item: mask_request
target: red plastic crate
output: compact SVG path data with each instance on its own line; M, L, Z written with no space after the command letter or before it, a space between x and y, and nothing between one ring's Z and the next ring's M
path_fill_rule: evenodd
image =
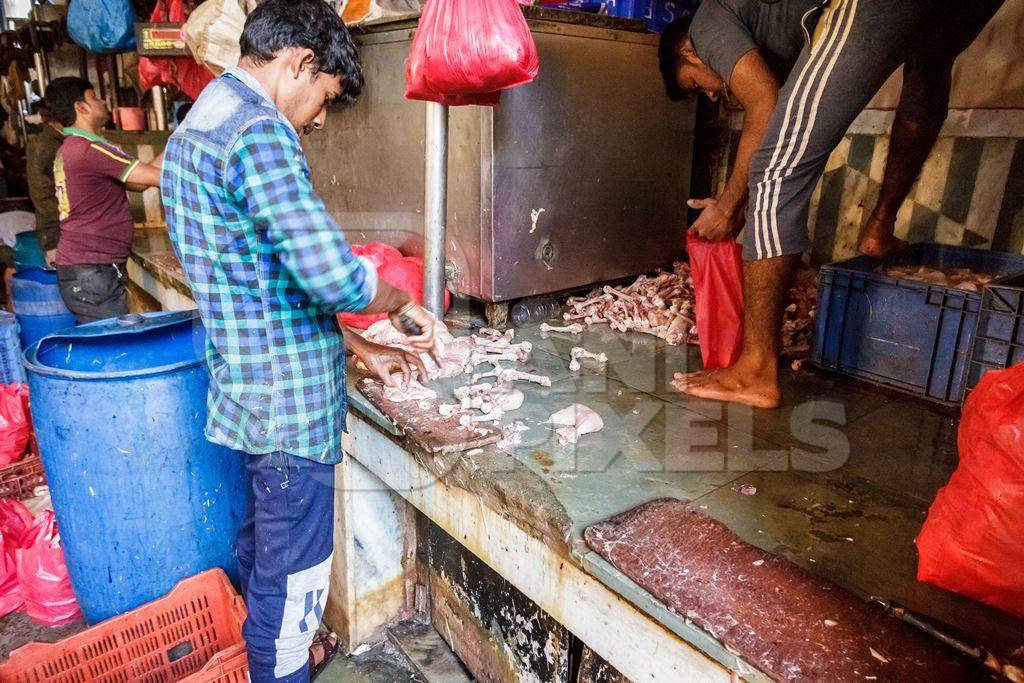
M200 672L184 679L179 683L249 683L246 647L244 643L239 643L215 655L204 667Z
M128 613L110 619L54 644L30 643L16 650L5 664L0 665L0 681L7 683L122 683L126 682L163 683L186 680L192 683L233 683L247 680L247 667L240 629L247 613L244 605L221 569L213 569L183 580L168 594Z

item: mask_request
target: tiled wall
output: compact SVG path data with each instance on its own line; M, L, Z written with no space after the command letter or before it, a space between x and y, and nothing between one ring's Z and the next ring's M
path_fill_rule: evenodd
M913 242L931 242L1024 253L1024 140L1012 137L944 137L939 139L918 180L900 211L897 222L897 236ZM874 207L882 180L889 140L888 135L853 133L846 136L832 155L812 203L809 229L813 237L812 262L821 263L855 256L859 233Z
M954 110L897 218L897 236L913 242L934 242L1018 253L1024 253L1024 110ZM888 148L892 111L867 110L858 118L830 158L812 200L808 230L812 237L811 261L816 265L855 256L860 231L873 210L882 180ZM716 135L714 144L731 149L729 154L712 155L718 167L711 172L711 186L721 192L742 126L742 112L726 114L728 122Z

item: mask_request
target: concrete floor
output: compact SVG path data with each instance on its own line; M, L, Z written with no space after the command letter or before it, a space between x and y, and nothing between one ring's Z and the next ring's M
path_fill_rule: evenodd
M527 403L509 419L524 420L530 428L512 457L534 475L526 501L553 500L530 509L531 524L546 516L559 517L567 528L569 552L582 566L632 602L687 639L703 638L585 546L581 533L589 525L658 497L689 499L752 544L782 557L863 597L880 596L945 626L941 628L1000 653L1011 653L1024 643L1024 621L1001 611L916 581L917 554L913 543L935 494L956 468L957 413L838 375L785 369L782 376L785 406L776 410L755 410L684 396L669 386L674 372L700 369L697 347L670 347L648 335L615 333L601 325L581 335L541 334L535 326L517 331L516 339L534 342L533 359L519 368L551 376L552 388L523 385ZM559 446L545 420L554 411L575 402L586 404L603 416L605 427L601 433L584 436L576 446ZM491 447L473 457L473 478L491 480L503 500L510 500L508 457ZM569 352L574 345L609 355L604 367L587 360L579 374L568 371ZM442 393L467 382L441 382Z

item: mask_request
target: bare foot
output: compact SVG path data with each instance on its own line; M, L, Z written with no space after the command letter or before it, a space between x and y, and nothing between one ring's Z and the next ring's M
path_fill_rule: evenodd
M777 369L772 366L757 370L738 364L734 366L709 372L675 373L672 385L681 392L703 398L744 404L759 408L778 408L781 404L781 390L778 382Z
M872 216L865 226L859 247L861 253L874 258L881 258L907 247L907 242L894 236L894 221L881 221Z

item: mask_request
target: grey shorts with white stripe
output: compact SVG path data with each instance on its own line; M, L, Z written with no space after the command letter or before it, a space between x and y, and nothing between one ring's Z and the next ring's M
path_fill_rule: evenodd
M801 253L810 246L807 231L810 198L829 157L855 118L898 66L905 65L899 114L912 120L943 119L947 112L952 65L958 54L970 44L1001 4L1003 0L976 0L961 2L954 0L831 0L811 43L803 51L780 92L778 102L760 147L755 153L750 167L744 258L751 260ZM814 19L809 12L804 21L809 25Z

